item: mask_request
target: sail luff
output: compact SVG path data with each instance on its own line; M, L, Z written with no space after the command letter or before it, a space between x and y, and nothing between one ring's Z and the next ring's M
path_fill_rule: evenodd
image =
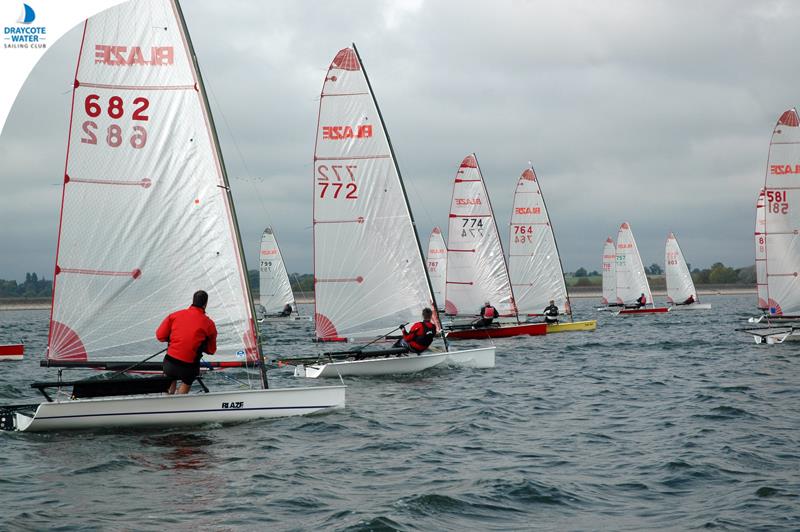
M208 130L214 150L215 159L225 190L226 205L231 223L231 236L238 254L239 277L245 297L245 307L248 312L251 339L254 345L248 346L245 339L245 349L255 348L259 363L260 373L263 389L269 388L266 370L266 361L262 350L260 334L255 322L255 309L246 264L245 256L240 234L240 230L231 191L227 172L221 150L218 136L201 72L183 13L178 0L171 1L181 28L181 34L185 42L191 58L191 63L196 81L204 115L207 122Z

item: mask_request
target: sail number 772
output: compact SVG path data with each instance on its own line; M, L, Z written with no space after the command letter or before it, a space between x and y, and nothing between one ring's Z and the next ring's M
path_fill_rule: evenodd
M789 204L787 198L787 192L784 190L766 190L765 195L768 203L767 208L768 213L786 215L789 210Z
M317 167L317 185L320 187L319 192L319 198L344 199L353 200L358 199L358 187L355 181L355 172L358 165L346 165L336 164L326 165L324 164Z

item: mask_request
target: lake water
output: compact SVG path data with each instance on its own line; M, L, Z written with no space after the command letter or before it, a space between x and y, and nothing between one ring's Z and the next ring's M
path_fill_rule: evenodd
M442 369L407 377L347 380L347 409L329 414L241 424L176 429L39 434L0 433L0 502L3 508L1 529L80 529L193 530L197 529L342 530L697 529L800 529L800 343L760 347L735 330L753 313L753 295L705 297L714 310L621 318L593 311L593 300L575 300L576 318L598 318L598 331L497 340L497 367L492 370ZM7 403L35 397L27 383L53 377L55 372L38 368L47 335L48 311L0 311L0 343L21 340L27 345L25 362L0 364L0 399ZM310 322L271 326L267 351L284 355L313 351ZM269 372L274 386L305 385L284 369Z

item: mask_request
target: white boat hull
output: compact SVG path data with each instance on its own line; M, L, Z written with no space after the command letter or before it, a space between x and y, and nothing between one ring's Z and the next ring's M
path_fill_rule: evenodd
M20 355L0 355L0 361L19 361L23 360L23 354L18 354Z
M674 305L669 307L671 312L672 311L698 310L710 310L712 307L710 303L695 303L687 305Z
M322 387L312 387L222 392L202 394L115 397L111 398L68 400L40 404L32 416L16 412L16 431L54 431L116 427L170 426L238 422L256 419L303 415L344 408L345 404L345 386L326 386Z
M362 360L342 361L295 367L295 376L310 378L333 378L349 376L359 376L366 377L417 373L441 365L450 365L477 368L493 368L495 361L495 346L485 348L435 353L426 353L421 355L395 356L384 358L375 358Z
M745 330L744 332L751 334L755 343L760 344L774 345L783 343L787 341L800 341L800 330L790 326L776 326L774 327L768 327L756 328L749 330Z

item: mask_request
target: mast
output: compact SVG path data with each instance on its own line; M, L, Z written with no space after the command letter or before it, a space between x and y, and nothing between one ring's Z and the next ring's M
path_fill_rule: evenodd
M478 172L481 177L481 182L487 201L489 205L489 209L492 214L492 224L494 225L497 236L502 258L505 276L508 282L509 289L511 296L512 308L518 325L520 323L518 309L508 269L508 266L505 253L497 226L494 212L482 172L475 151L471 154L474 157Z
M433 308L432 309L439 322L441 336L445 345L445 349L449 351L449 345L440 320L438 318L438 308L424 256L416 225L410 205L401 172L400 171L395 152L381 111L375 96L367 73L355 43L351 43L367 84L372 101L377 111L389 148L395 170L398 174L400 186L402 191L406 209L414 229L413 232L420 261L422 262L425 276Z
M250 327L258 358L262 385L265 390L269 388L266 369L266 363L261 345L260 331L255 325L255 311L243 247L241 240L239 227L226 169L212 113L208 101L201 73L194 48L187 27L183 13L178 0L172 0L181 28L181 32L185 40L197 78L198 90L204 111L206 115L216 154L217 161L219 165L234 231L233 237L239 252L241 270L240 276L245 288L245 294L250 314Z

